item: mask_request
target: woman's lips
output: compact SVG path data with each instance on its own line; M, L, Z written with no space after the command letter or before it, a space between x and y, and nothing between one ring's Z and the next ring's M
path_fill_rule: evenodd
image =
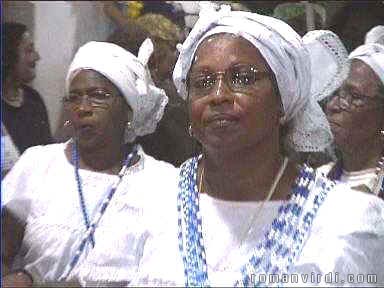
M206 122L206 126L211 127L216 129L220 129L227 128L234 125L239 121L239 117L235 115L227 114L218 114L208 118Z
M80 136L90 136L95 134L96 132L95 126L90 124L81 124L83 125L79 125L77 130Z

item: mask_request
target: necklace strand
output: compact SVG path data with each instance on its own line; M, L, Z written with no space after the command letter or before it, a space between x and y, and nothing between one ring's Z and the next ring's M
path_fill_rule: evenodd
M311 226L319 208L325 199L328 193L334 186L334 182L320 176L322 182L321 189L312 189L315 185L316 174L312 168L304 165L299 174L292 188L291 198L289 202L280 206L278 210L278 215L272 222L263 237L254 248L250 258L240 270L241 275L233 285L238 286L263 286L269 283L253 282L253 275L282 274L286 273L300 254L306 239L309 235ZM201 155L184 162L180 170L179 191L177 200L178 222L178 232L179 248L184 266L185 286L209 286L208 271L202 229L202 220L199 208L199 196L197 176L197 165Z
M117 189L123 178L127 172L129 167L133 164L138 153L138 147L139 146L135 145L124 161L123 166L118 175L118 179L111 188L109 192L101 204L98 212L95 216L93 220L90 224L86 232L84 233L79 245L71 260L67 265L62 275L58 281L67 281L67 279L73 269L77 264L82 254L89 239L92 239L95 231L100 220L104 214Z
M72 146L72 161L74 164L75 176L76 180L79 199L84 222L86 229L89 229L90 223L85 201L82 188L82 182L79 173L79 164L78 145L76 140L74 140ZM90 239L93 248L95 245L95 243L93 235Z
M277 186L281 179L286 169L287 165L289 161L288 157L285 157L274 179L266 197L262 202L257 212L251 216L251 221L250 219L249 224L239 239L240 239L240 244L236 247L239 249L243 246L244 242L247 238L249 235L251 228L256 224L259 217L264 208L264 204L271 199L275 191ZM199 187L199 191L201 194L202 190L201 189L203 185L202 184L204 176L204 167L203 165L199 181L200 182ZM225 258L220 260L216 267L220 266L225 261L230 258L230 257L234 252L230 253L229 253L224 257ZM232 252L235 249L231 249Z

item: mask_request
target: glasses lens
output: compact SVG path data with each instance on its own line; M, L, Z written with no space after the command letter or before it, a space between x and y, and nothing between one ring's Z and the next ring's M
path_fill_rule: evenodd
M232 70L228 72L230 78L228 82L233 91L238 92L245 92L249 90L256 82L257 78L257 71L253 66L245 65L243 66L237 66L231 69Z
M209 93L214 85L215 85L216 79L216 75L212 73L205 74L203 73L201 74L195 75L191 75L189 79L189 91L191 95L196 96L203 96Z
M112 94L102 90L96 90L88 92L88 96L92 103L99 104L105 103L107 101L112 97Z

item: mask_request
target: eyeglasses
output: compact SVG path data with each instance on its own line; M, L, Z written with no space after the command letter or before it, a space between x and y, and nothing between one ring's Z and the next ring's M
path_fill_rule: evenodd
M338 97L340 107L343 109L349 110L355 108L367 108L374 109L376 108L384 105L384 103L383 99L376 97L369 97L361 95L358 94L351 91L347 91L347 90L342 88L338 90L337 90L333 97L334 98Z
M241 93L250 94L253 90L258 81L268 77L269 73L265 71L259 71L255 65L243 64L238 64L240 65L235 65L222 72L212 72L204 71L190 75L188 81L188 87L190 96L195 97L201 97L206 95L210 93L215 86L218 80L221 74L225 82L231 91L237 93Z
M70 92L67 97L63 97L63 100L64 104L73 105L78 105L82 102L84 97L87 96L87 99L92 106L101 106L107 104L114 96L112 93L105 91L101 89L90 89L84 93L74 92Z

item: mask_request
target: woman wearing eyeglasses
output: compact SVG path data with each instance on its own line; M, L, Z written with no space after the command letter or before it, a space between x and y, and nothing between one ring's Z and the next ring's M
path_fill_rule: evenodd
M70 66L66 80L66 95L63 101L73 129L73 138L65 143L34 147L27 150L2 183L2 197L9 225L2 228L5 241L4 259L9 271L3 279L3 284L13 286L20 282L22 286L52 284L57 281L77 281L76 270L81 264L88 279L95 279L100 283L126 283L132 278L140 261L143 249L147 240L161 223L161 202L175 198L177 170L172 166L148 156L134 143L135 137L152 133L161 117L168 100L164 92L153 84L146 66L153 49L152 42L148 39L142 43L138 58L117 45L101 42L89 42L79 49ZM14 228L24 224L25 230L16 234Z
M227 5L218 11L212 7L203 7L199 19L183 45L179 46L180 54L173 73L175 84L181 96L188 100L192 134L202 145L204 153L187 161L180 167L178 199L171 204L178 208L174 226L153 241L151 250L148 246L134 285L240 287L246 286L323 285L342 285L340 281L356 281L357 273L373 273L377 279L358 278L365 283L383 283L384 227L384 203L374 197L352 192L342 186L337 186L320 173L305 165L297 166L291 153L320 151L331 143L331 134L324 114L311 94L311 71L308 50L295 31L280 20L252 13L231 11ZM325 38L324 49L333 49ZM348 274L354 274L355 280L347 279ZM328 82L333 81L330 74Z
M341 160L335 165L327 165L334 167L330 172L330 178L340 180L355 190L372 193L384 199L384 84L384 46L372 42L359 47L350 54L349 58L351 69L348 77L327 106L327 114L335 139L336 144L341 154Z

